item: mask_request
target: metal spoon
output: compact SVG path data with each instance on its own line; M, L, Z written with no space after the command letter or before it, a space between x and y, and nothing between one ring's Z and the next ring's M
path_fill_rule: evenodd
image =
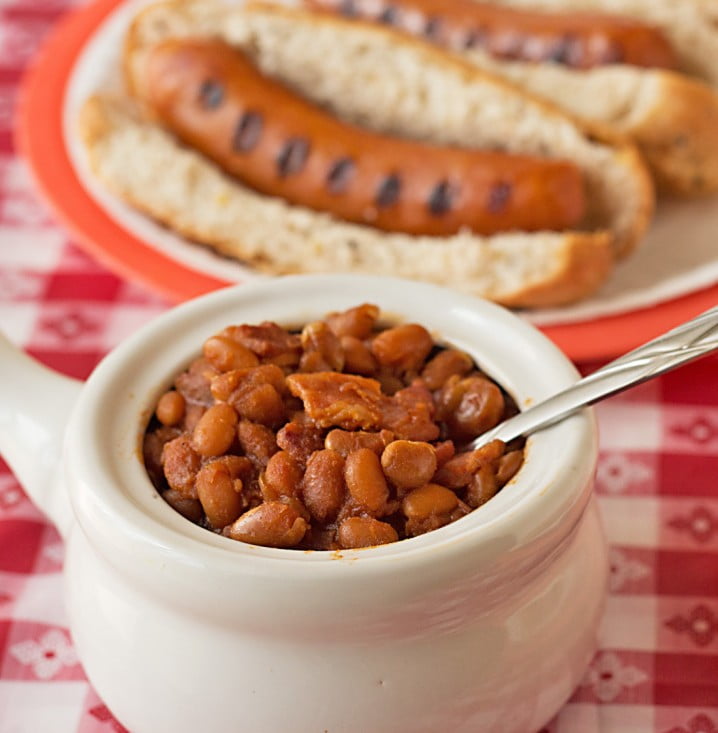
M579 409L660 375L718 349L718 310L717 306L620 357L566 389L509 419L477 437L466 449L475 449L495 439L507 442L521 436L525 436L556 423Z

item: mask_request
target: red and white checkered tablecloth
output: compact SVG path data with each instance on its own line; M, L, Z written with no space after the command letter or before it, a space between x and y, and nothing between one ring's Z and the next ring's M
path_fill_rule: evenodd
M602 440L596 488L611 548L611 594L602 628L600 649L573 697L544 733L718 733L718 358L709 358L598 406ZM134 329L168 307L168 303L105 270L76 248L38 199L23 163L16 156L12 140L12 113L23 68L70 0L0 0L0 327L10 339L49 366L74 377L85 378L102 356ZM0 733L106 733L124 730L87 682L72 645L63 608L61 582L63 547L58 535L31 503L5 464L0 459ZM580 365L588 372L597 365Z

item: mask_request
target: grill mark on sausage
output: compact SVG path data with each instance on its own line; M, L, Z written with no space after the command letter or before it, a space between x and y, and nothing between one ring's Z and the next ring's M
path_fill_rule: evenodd
M232 143L232 148L234 152L242 153L251 151L257 145L263 129L263 118L261 114L251 111L247 111L241 117L236 127Z
M213 79L207 79L200 85L199 96L200 104L206 109L213 109L218 107L222 102L224 98L224 88L221 83Z
M375 199L376 205L380 207L387 207L393 205L397 200L399 196L401 187L401 180L397 174L391 174L384 178L378 188Z
M541 62L551 53L556 41L556 37L548 37L540 35L536 35L527 38L522 50L524 59L530 62Z
M424 36L430 39L436 39L439 35L441 28L441 22L440 18L436 16L433 16L426 19L423 31Z
M378 17L379 22L386 23L384 24L392 25L396 24L398 17L398 10L396 7L389 5L382 11Z
M613 64L622 62L624 58L623 50L618 42L598 36L593 42L595 46L602 41L606 47L597 49L590 47L591 39L579 37L569 33L561 36L549 37L534 36L524 37L512 30L489 36L485 33L472 31L465 38L464 47L468 49L489 43L490 51L498 57L508 59L523 59L529 61L551 61L574 68L583 66L588 55L591 66Z
M487 41L487 32L483 29L479 28L468 32L463 42L463 47L468 50L473 48L485 46Z
M297 137L293 137L288 140L281 149L276 161L278 172L281 177L286 177L300 172L304 165L308 156L310 146L307 138Z
M632 27L622 29L610 21L610 13L605 23L599 18L593 26L580 22L576 24L569 16L564 23L554 21L555 12L546 11L547 26L543 29L535 21L523 22L520 11L512 18L517 9L508 8L504 17L469 8L447 8L445 12L439 3L403 0L309 0L309 4L351 16L400 26L408 32L425 37L433 42L455 48L471 48L481 45L490 54L501 59L534 62L552 60L572 68L586 69L609 64L622 63L651 68L675 68L676 62L668 40L659 32L639 22L635 23L637 38L631 39ZM472 25L480 27L478 38L471 30ZM562 41L562 37L571 35L575 38ZM543 11L537 11L539 21Z
M573 36L568 34L559 38L553 48L546 57L546 60L562 64L570 64L570 60L576 55L574 49L577 39Z
M490 213L495 214L501 213L506 207L512 192L512 187L510 183L504 182L498 182L493 185L489 195L489 199L487 208Z
M328 190L333 194L339 194L345 192L350 180L354 174L355 170L355 163L351 158L343 157L335 161L331 167L327 177L327 182Z
M580 38L567 33L556 40L553 47L544 58L573 67L579 67L583 65L587 56L591 66L600 66L622 62L624 58L623 49L616 41L599 36L591 38Z
M451 209L455 192L448 180L443 180L435 185L429 197L427 202L429 210L433 215L439 216L446 213Z

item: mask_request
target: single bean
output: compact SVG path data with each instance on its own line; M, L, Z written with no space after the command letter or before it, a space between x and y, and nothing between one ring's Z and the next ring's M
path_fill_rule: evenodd
M196 486L198 497L210 525L216 529L220 529L232 523L239 517L243 508L242 494L243 483L238 474L238 468L225 460L220 459L206 463L198 473L196 479ZM240 458L234 456L230 458Z
M324 444L325 448L336 451L345 458L350 453L361 448L367 448L380 455L385 448L393 439L393 434L388 430L381 430L380 432L354 431L348 431L340 429L334 429L327 434Z
M375 326L376 321L379 315L379 309L376 305L368 304L362 304L362 305L340 312L331 313L326 316L325 320L334 333L339 337L350 336L360 339L365 339L371 334Z
M451 422L464 436L472 438L494 427L501 419L505 405L503 395L497 385L489 380L481 377L470 379L470 384L457 409Z
M370 517L351 517L344 520L340 525L338 531L338 540L341 547L345 549L354 549L385 544L397 541L398 535L395 529L389 524Z
M201 417L192 434L192 446L199 454L205 457L211 457L218 456L226 452L234 442L238 420L237 412L229 405L224 403L212 405Z
M237 410L244 419L257 423L276 428L284 422L286 415L284 404L281 396L274 386L270 384L262 384L245 393L234 402Z
M381 465L385 475L398 489L413 489L422 486L430 481L436 471L437 465L436 453L433 446L425 442L398 440L391 443L386 447L381 456Z
M429 483L410 492L402 501L402 511L409 520L424 520L433 515L446 515L450 513L458 506L459 500L455 493L446 487L433 483Z
M346 335L341 337L340 342L344 352L344 368L347 373L353 373L365 376L372 376L375 372L378 366L376 360L369 349L364 342L353 336Z
M499 459L496 474L499 485L503 486L514 477L522 465L524 456L522 450L515 450L507 453Z
M276 500L283 496L290 497L296 497L299 493L301 487L302 473L300 465L285 451L279 451L270 458L263 473L260 478L260 484L263 496L266 501Z
M389 367L400 372L406 372L419 369L434 346L433 338L424 327L417 324L404 324L380 332L373 340L371 344L371 352L381 365Z
M476 508L482 505L495 495L499 487L494 469L491 464L486 464L477 471L472 478L469 484L466 495L466 500L470 507Z
M308 458L302 486L302 495L304 503L312 516L322 524L335 519L345 499L344 458L333 450L324 449L315 452Z
M464 352L454 349L447 349L440 352L427 363L421 373L421 377L429 389L433 391L441 388L450 376L457 375L462 376L470 372L474 365L471 358Z
M159 400L155 411L158 419L164 426L173 426L178 424L184 416L185 412L185 400L181 393L174 390L170 390L162 395Z
M254 353L240 343L226 336L218 335L206 340L203 346L203 356L220 372L227 372L233 370L255 367L259 364L259 359Z
M256 545L280 548L290 548L299 544L307 531L308 524L295 507L276 501L262 504L244 513L230 526L227 533L230 538Z
M495 426L501 420L505 406L503 395L497 385L484 377L478 376L463 379L451 387L453 393L450 400L454 408L449 410L447 415L445 410L442 415L448 426L452 437L458 440L467 440L477 436ZM457 392L459 397L457 405L456 400Z
M239 386L241 371L234 370L229 372L223 373L216 376L212 379L210 388L212 398L217 401L228 402Z
M465 391L461 384L462 380L459 375L451 375L435 395L435 402L437 410L437 417L441 420L446 421L451 417L458 406ZM214 379L212 387L213 394L216 396L215 392Z
M353 500L370 514L378 516L385 507L389 494L388 487L381 466L380 459L374 451L366 448L361 448L350 453L347 457L344 469L344 475L347 487Z
M194 482L201 465L200 455L193 449L188 436L182 435L166 443L162 452L162 458L163 470L169 486L187 498L197 498Z

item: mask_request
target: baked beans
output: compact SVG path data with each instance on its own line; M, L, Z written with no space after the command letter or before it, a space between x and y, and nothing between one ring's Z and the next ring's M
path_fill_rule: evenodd
M199 357L174 379L173 386L161 395L144 437L143 454L150 479L169 505L192 522L231 539L276 548L335 550L381 545L428 532L459 519L491 499L519 471L524 457L522 438L506 446L498 440L474 451L461 451L470 440L518 411L512 399L474 363L468 353L438 345L422 325L411 323L381 328L377 306L364 304L308 324L295 331L272 323L232 326L206 338Z

